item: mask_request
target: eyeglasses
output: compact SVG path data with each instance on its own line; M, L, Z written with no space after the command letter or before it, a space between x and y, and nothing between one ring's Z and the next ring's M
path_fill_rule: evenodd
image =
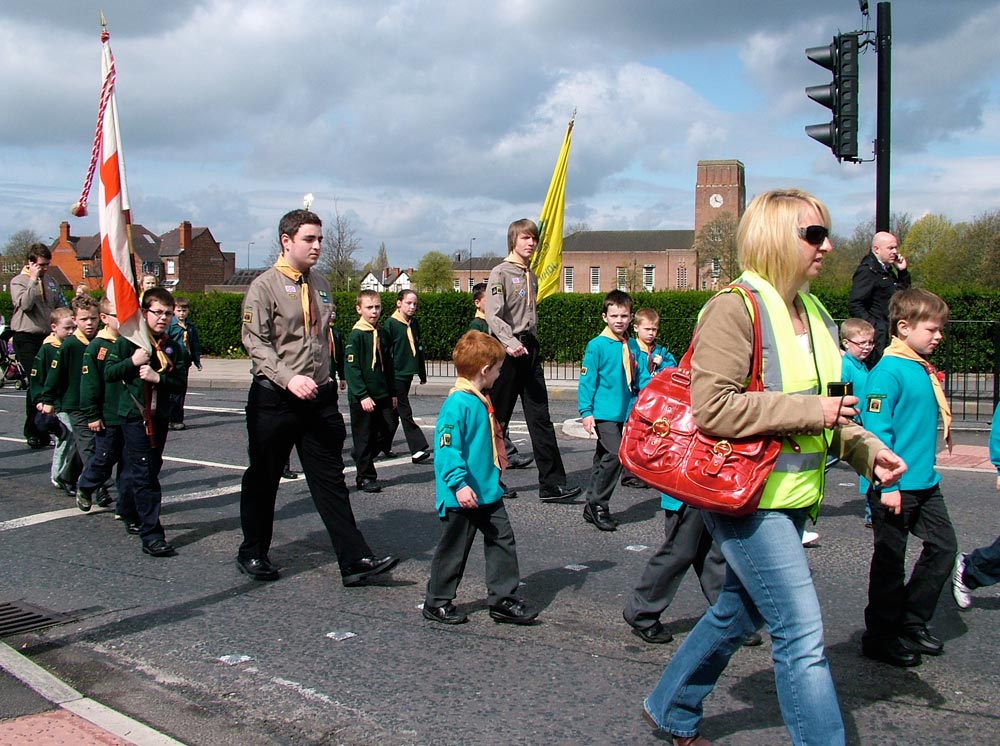
M874 340L865 340L859 341L847 339L846 341L857 346L861 348L873 348L875 343L874 344Z
M149 309L145 309L145 312L153 315L159 318L164 318L173 315L173 310L161 310L163 311Z
M51 263L51 262L47 261L45 262L35 262L36 266L43 267L49 267Z
M806 227L798 227L798 236L812 246L818 247L822 245L829 235L829 230L826 226L818 225L813 225Z

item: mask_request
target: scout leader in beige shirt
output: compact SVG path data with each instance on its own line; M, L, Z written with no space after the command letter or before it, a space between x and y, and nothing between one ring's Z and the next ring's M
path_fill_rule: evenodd
M293 247L279 257L274 266L268 269L251 283L244 300L243 311L242 342L251 359L253 375L264 377L302 399L314 399L317 387L330 380L330 350L326 331L333 308L333 300L328 282L320 272L308 272L308 262L300 262ZM303 273L298 267L307 269Z

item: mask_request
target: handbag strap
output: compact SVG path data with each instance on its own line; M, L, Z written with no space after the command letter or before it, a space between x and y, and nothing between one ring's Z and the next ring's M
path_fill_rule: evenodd
M723 293L738 292L745 300L749 300L749 304L752 308L751 317L753 326L752 353L749 374L749 379L746 391L764 391L762 337L759 304L753 293L746 290L743 286L736 284L729 284L722 288L709 302L713 300ZM678 363L678 368L690 371L697 332L697 325L692 339L686 352Z

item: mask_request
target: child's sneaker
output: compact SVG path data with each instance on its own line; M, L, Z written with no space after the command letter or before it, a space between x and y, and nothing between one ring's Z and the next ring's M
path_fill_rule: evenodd
M952 580L952 586L953 596L957 604L960 609L967 609L971 607L972 603L971 590L964 584L964 576L966 555L963 553L957 553Z

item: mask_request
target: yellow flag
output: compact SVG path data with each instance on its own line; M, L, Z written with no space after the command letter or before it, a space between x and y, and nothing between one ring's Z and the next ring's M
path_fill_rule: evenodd
M538 278L537 301L561 291L563 229L564 223L566 178L572 131L576 113L569 123L565 137L542 210L539 222L539 245L532 258L531 268Z

